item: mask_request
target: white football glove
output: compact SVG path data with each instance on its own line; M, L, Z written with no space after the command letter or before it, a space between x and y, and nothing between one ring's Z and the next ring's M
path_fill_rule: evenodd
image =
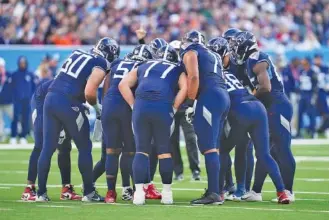
M90 113L89 105L86 103L81 104L83 105L86 116L87 115L91 114Z
M188 123L192 124L194 117L195 113L195 109L197 102L197 100L190 100L190 99L187 101L188 107L185 111L185 116L186 120Z
M93 106L96 112L96 118L100 120L101 116L102 109L102 105L101 105L98 103L94 105Z

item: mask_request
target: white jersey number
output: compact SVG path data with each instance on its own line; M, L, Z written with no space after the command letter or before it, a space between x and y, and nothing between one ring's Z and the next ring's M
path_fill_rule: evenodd
M155 66L160 63L167 65L168 65L168 66L161 76L160 78L164 79L168 75L170 71L176 67L176 65L171 63L168 63L160 61L149 61L146 63L152 63L146 70L144 74L144 77L148 77L150 70Z
M79 75L81 71L92 57L90 55L82 53L78 51L75 51L66 61L63 65L60 71L61 72L65 73L73 77L74 78L78 78ZM73 71L73 68L76 67L79 61L83 61L79 64L79 67ZM78 56L74 61L73 60L73 56Z

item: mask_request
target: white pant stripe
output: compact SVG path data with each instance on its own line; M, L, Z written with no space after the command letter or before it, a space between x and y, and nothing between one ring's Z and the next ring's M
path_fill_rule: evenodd
M206 120L211 127L212 125L212 115L210 111L204 106L203 107L203 116Z
M289 134L291 132L290 127L290 123L284 116L280 115L280 119L281 123L283 126L284 127L288 130Z
M84 122L84 120L83 116L81 112L79 112L79 114L76 120L77 128L78 126L78 131L80 131Z

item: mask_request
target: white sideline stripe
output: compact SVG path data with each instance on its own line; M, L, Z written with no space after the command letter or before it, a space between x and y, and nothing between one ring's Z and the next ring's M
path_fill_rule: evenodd
M292 145L306 146L306 147L310 145L316 145L324 147L328 147L329 141L328 139L292 139ZM26 144L22 145L18 144L16 145L6 144L0 144L0 150L17 150L32 149L34 145L35 144ZM98 149L96 148L101 148L101 143L99 142L93 142L93 148ZM180 143L181 146L185 146L185 143L183 142ZM72 143L73 148L76 148L74 143Z
M57 205L36 205L37 207L48 208L80 208L77 206L71 206Z
M203 189L199 188L172 188L173 191L199 191L203 192L205 190L202 188ZM299 194L312 194L325 195L329 195L329 192L312 192L298 191L294 191L294 193ZM0 186L17 187L24 187L27 185L25 184L7 183L0 183ZM63 186L61 185L56 185L50 184L46 186L49 188L60 188ZM103 184L98 184L97 183L96 188L107 188L107 185ZM263 191L261 192L268 193L276 193L276 191ZM120 186L115 187L118 188L122 189L122 187ZM76 187L81 187L77 185L76 185ZM163 189L159 187L158 189Z

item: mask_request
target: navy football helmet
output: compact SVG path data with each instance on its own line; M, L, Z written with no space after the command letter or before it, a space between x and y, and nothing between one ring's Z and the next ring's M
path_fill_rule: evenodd
M156 38L152 40L149 44L150 47L154 55L155 53L156 55L157 50L164 46L166 46L168 44L164 39L160 38Z
M130 59L138 61L143 61L154 58L153 57L153 56L151 48L147 45L143 44L144 45L140 45L136 46L130 55L129 58Z
M252 33L245 31L237 33L231 40L233 40L232 41L230 45L231 53L232 57L237 64L241 65L248 59L250 55L258 51L258 47L257 43L256 38Z
M221 37L215 37L217 38L213 38L207 42L207 48L218 54L223 58L229 51L229 46L228 42L225 38Z
M105 38L100 39L94 47L93 46L92 52L100 56L104 57L107 61L111 62L115 59L119 57L120 53L120 47L118 43L113 38L107 37L103 37Z
M241 32L241 30L236 28L231 28L227 30L222 34L222 37L226 39L228 41L230 41L237 33Z
M160 59L171 62L176 63L180 62L179 61L178 55L176 51L176 49L169 45L166 45L157 50L157 51L156 55L158 59Z
M185 34L185 35L182 40L182 44L187 43L196 43L200 44L205 45L205 39L204 35L200 32L195 30L193 30L189 32Z

